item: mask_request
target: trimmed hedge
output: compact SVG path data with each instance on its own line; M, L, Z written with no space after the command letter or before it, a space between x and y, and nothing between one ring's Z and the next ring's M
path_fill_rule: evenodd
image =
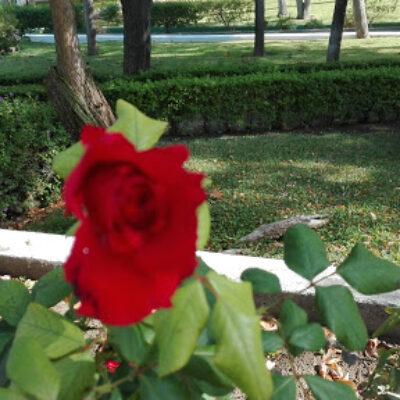
M37 29L43 28L47 32L51 32L53 28L51 14L50 5L42 5L34 6L28 5L26 6L20 6L12 7L18 21L18 25L17 26L22 33L28 32ZM85 30L83 8L82 4L75 3L74 6L76 15L77 29L80 31Z
M267 74L277 72L292 72L306 74L311 72L324 71L364 70L382 67L400 67L400 60L389 59L377 60L367 62L357 61L334 63L308 63L286 64L271 64L273 63L261 64L257 63L247 64L217 65L205 66L183 70L164 69L160 70L153 70L134 76L128 76L120 78L110 77L110 74L97 73L95 69L91 71L94 77L97 82L112 83L115 79L122 80L143 82L150 81L154 81L185 77L189 78L194 77L225 77L258 73ZM4 75L0 77L0 85L30 84L41 83L48 71L44 71L40 73L21 75L17 77Z
M61 183L59 179L52 171L51 165L55 154L60 150L68 146L71 142L56 116L51 105L43 102L38 102L32 99L25 99L9 97L5 98L1 97L0 103L0 221L14 217L33 207L42 207L59 198Z
M172 2L160 2L152 3L151 20L153 26L160 27L164 27L166 33L170 33L172 27L179 27L191 25L196 25L200 20L206 10L205 6L209 2L200 2L192 1L194 2L182 1L174 1Z
M277 72L269 74L255 74L218 78L205 77L172 79L153 82L128 82L124 80L117 80L102 85L103 93L113 106L118 98L122 98L134 104L148 115L170 121L173 134L218 134L226 131L265 130L273 128L291 128L305 126L329 125L333 123L350 123L394 120L399 118L400 104L400 67L395 68L379 68L367 70L323 71L311 72L306 74Z
M400 66L365 69L351 69L327 71L310 71L306 73L292 72L271 72L267 74L258 73L243 75L221 76L182 77L155 81L128 81L124 79L116 79L99 85L113 108L117 99L122 98L134 104L148 115L169 121L174 135L187 134L216 135L227 131L238 132L252 130L267 130L273 128L283 129L306 126L321 126L336 123L348 123L398 120L400 108ZM26 91L40 100L47 98L44 89L38 85L14 87L19 91L13 93L17 96L24 96ZM13 91L13 87L0 87L0 94Z

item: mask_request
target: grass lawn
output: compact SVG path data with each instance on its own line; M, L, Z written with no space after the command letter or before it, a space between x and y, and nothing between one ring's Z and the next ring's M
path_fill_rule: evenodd
M230 64L271 63L283 64L288 63L324 62L326 56L327 40L317 40L313 41L266 41L266 58L252 58L253 42L215 43L154 43L152 50L152 70L158 70L165 69L179 71L202 66ZM19 79L28 78L33 80L43 78L48 70L49 66L55 64L55 45L49 44L23 42L20 51L13 55L1 57L0 68L0 79L14 80L17 84ZM400 60L399 50L400 38L375 38L364 40L343 40L341 57L342 61L391 59ZM123 44L116 42L100 43L100 55L88 58L88 62L96 76L105 78L122 76Z
M192 160L187 164L189 168L206 174L212 182L208 189L212 216L212 234L208 249L216 251L231 248L245 248L246 254L268 257L283 257L282 241L276 240L264 240L247 247L235 243L239 238L249 233L259 225L298 215L319 213L331 215L331 222L318 231L328 246L331 261L341 260L356 242L361 242L386 258L400 263L400 136L389 132L370 134L349 134L333 133L320 136L296 133L288 134L269 134L257 136L229 137L190 140L186 142L192 153ZM51 218L24 228L36 230L55 230L61 232L68 224L62 225L61 211L57 213L55 223Z
M333 0L313 0L311 4L311 12L312 18L316 18L326 25L331 25L335 1ZM400 23L400 7L398 7L394 13L381 13L373 22L377 24L382 23ZM273 2L266 2L265 7L266 19L271 22L275 22L277 18L277 1ZM297 13L296 0L287 0L288 11L291 18L296 18ZM349 0L347 14L352 13L352 4ZM294 20L295 23L299 25L303 25L305 21L300 21ZM371 1L375 0L368 0Z

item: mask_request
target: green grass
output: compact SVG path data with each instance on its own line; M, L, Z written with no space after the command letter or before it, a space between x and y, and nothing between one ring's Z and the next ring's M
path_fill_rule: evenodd
M266 41L266 58L252 58L253 42L215 43L157 43L152 46L152 69L181 71L202 66L263 63L272 63L281 64L292 63L321 62L325 61L327 43L324 39L314 41ZM15 54L1 57L0 70L1 80L11 82L39 80L45 76L49 67L55 63L55 52L54 45L48 44L23 42L21 46L21 51ZM343 40L341 61L367 61L389 59L400 60L399 51L399 38L376 38L364 40ZM88 58L88 62L95 76L103 79L122 76L123 44L115 42L100 43L100 55Z
M311 13L312 17L322 21L326 25L331 25L335 1L333 0L313 0L311 4ZM397 10L393 13L380 15L374 22L375 24L396 23L400 23L400 7L397 7ZM265 6L265 12L267 21L275 22L277 13L277 2L267 2ZM295 0L287 0L288 11L291 18L296 18L297 13L296 2ZM352 12L350 0L348 3L348 13ZM295 21L295 23L303 25L304 21Z
M236 241L262 224L298 215L319 213L331 215L331 223L319 231L327 245L333 261L343 258L358 240L389 259L400 262L400 166L398 162L400 151L400 136L390 134L374 134L362 135L332 134L321 136L294 134L270 134L261 136L195 140L187 143L192 151L192 160L188 166L204 173L213 181L209 191L218 194L210 197L213 223L210 250L218 250L242 247ZM247 247L247 253L264 257L282 257L282 241L265 240Z
M193 153L188 168L205 173L212 182L208 189L212 216L212 232L208 249L216 251L231 248L243 248L246 254L267 257L283 257L283 245L281 240L263 240L249 246L237 244L237 240L262 224L304 214L328 214L332 220L328 225L318 230L329 250L331 261L342 260L356 242L361 242L385 258L400 262L400 165L399 161L400 147L400 136L386 131L380 133L362 134L344 134L338 133L322 135L288 134L270 134L255 136L198 139L185 142ZM44 224L27 227L36 230L53 230L51 221ZM60 233L60 225L64 229L70 222L62 224L59 219L60 215L56 215L55 228Z

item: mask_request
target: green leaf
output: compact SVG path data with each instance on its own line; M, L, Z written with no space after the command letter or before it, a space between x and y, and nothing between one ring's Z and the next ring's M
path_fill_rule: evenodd
M290 336L289 343L292 345L300 348L307 351L317 351L321 349L325 344L325 337L324 332L320 324L312 323L307 325L296 327Z
M159 348L159 363L158 374L162 377L180 369L189 361L190 357L194 350L200 334L206 324L209 312L209 309L202 285L196 280L182 287L176 292L172 299L173 307L167 310L159 310L155 315L155 326L156 336Z
M80 226L80 221L76 221L65 233L65 236L73 236L75 235L77 231Z
M277 276L273 274L257 268L249 268L244 271L241 276L241 281L246 281L251 283L253 288L253 292L259 293L274 294L278 294L282 292L279 280Z
M85 341L81 330L76 326L68 321L60 315L55 313L36 303L31 303L28 308L26 313L19 323L16 333L16 338L20 339L24 337L34 338L43 348L47 356L52 359L58 358L85 346Z
M15 340L10 352L7 364L7 375L16 386L21 390L41 400L56 400L60 389L60 378L56 370L47 357L41 345L35 339L28 337L22 337Z
M66 179L79 162L82 157L84 153L84 147L81 142L77 142L65 150L57 154L54 158L53 165L53 169L61 178Z
M296 382L293 376L282 376L273 374L272 376L275 389L271 400L296 400Z
M8 343L5 347L0 355L0 387L6 387L8 386L10 382L6 372L6 365L8 361L9 354L12 346L12 343Z
M298 274L307 279L312 280L317 275L326 269L330 264L327 258L325 248L323 243L319 236L311 229L303 225L297 225L289 229L288 229L284 237L284 260L288 267Z
M342 383L329 381L325 380L319 376L305 375L304 378L306 382L316 399L317 400L356 400L357 397L354 391L347 385Z
M325 325L334 332L340 342L350 350L359 351L364 350L368 337L367 330L358 310L357 306L351 293L346 287L338 285L316 288L316 300L318 311Z
M109 400L124 400L119 390L120 389L114 389L111 394L111 398L110 396Z
M136 107L121 99L117 101L116 107L117 121L112 126L107 129L107 132L114 133L121 133L132 143L133 143L138 151L148 150L154 146L168 127L167 123L163 121L159 121L148 117L137 109Z
M284 343L281 337L278 333L266 331L261 331L262 337L262 341L263 349L265 354L271 354L283 348L284 344Z
M61 388L57 400L81 400L83 392L94 385L94 380L95 368L94 359L90 350L65 357L53 364L61 379Z
M197 250L202 250L206 246L209 237L211 224L211 220L209 208L207 201L204 201L197 209L197 217L198 221L197 234L197 241L196 246Z
M139 378L140 385L139 388L140 398L147 400L190 400L189 394L182 382L178 380L175 376L168 377L163 379L152 377L147 376L142 374Z
M377 337L385 334L391 331L400 325L400 308L387 308L385 311L390 315L378 328L373 334L373 337Z
M388 292L396 290L400 288L400 267L390 262L377 257L367 250L361 244L357 244L352 250L350 254L347 258L336 271L354 288L361 293L369 295Z
M7 281L0 281L0 315L9 325L16 326L24 314L31 300L31 297L27 288L21 282L14 280Z
M71 285L64 280L63 270L60 266L40 278L34 286L32 292L33 301L42 305L46 307L51 307L55 305L62 300L71 294L72 290Z
M109 327L109 340L118 350L124 359L137 365L141 365L145 359L148 353L150 348L146 342L144 333L144 329L149 329L140 324L123 327Z
M182 371L182 373L191 377L195 378L199 381L206 382L211 385L215 388L220 390L225 391L225 394L233 390L233 385L216 367L212 361L206 358L195 356L193 356L185 367ZM209 390L205 393L211 394L215 394L209 392ZM217 392L215 395L219 395Z
M245 392L250 400L264 400L269 398L273 390L272 379L265 365L259 322L254 305L251 286L248 282L236 283L211 271L207 277L217 297L211 316L211 330L217 346L217 351L214 360L216 366L236 385Z
M281 324L280 327L283 334L286 339L290 337L295 329L299 327L307 325L307 318L308 320L307 313L303 309L298 306L291 300L286 300L283 304L280 313L280 317L279 319Z
M196 270L196 275L201 276L205 276L210 272L213 270L206 264L204 262L200 257L196 257L198 264L198 266Z
M191 378L191 380L200 393L210 395L219 398L232 392L234 388L230 387L223 387L215 386L211 384L206 381L200 380L193 378ZM200 398L203 400L203 397Z
M26 397L19 393L11 389L0 388L0 399L3 400L26 400Z
M2 354L6 347L12 340L14 338L15 332L15 328L14 328L9 325L4 321L0 321L0 354Z

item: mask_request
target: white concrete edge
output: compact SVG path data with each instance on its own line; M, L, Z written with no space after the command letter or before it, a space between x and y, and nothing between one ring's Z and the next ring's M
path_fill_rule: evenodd
M193 43L224 42L246 41L250 41L254 40L254 33L205 33L181 34L155 34L151 35L152 42L169 43L184 43L182 42ZM310 31L288 32L267 32L264 34L265 40L275 41L276 40L324 40L328 39L330 34L329 30L323 31ZM54 43L54 34L26 34L25 36L30 38L32 42ZM370 30L370 38L387 37L396 37L400 36L400 32L395 30L388 31ZM98 34L96 38L98 42L115 41L120 42L124 39L122 34ZM343 38L348 39L357 39L355 31L343 31ZM78 39L81 44L87 43L87 38L85 34L79 34Z
M19 271L25 266L29 269L33 264L37 268L43 267L48 269L61 264L66 260L71 250L75 238L61 235L9 230L0 229L0 274L10 270L10 260L14 260L11 264L20 266ZM279 278L283 291L287 293L313 294L314 288L304 291L309 285L308 281L295 273L287 267L283 260L273 259L199 251L197 255L210 267L217 272L226 276L235 281L239 281L243 271L248 268L258 268L274 274ZM363 295L351 289L357 302L363 304L378 304L384 307L400 307L400 290L380 295L368 296ZM325 286L341 284L348 287L347 283L338 275L329 277L319 284ZM331 266L314 279L317 280L334 272L335 268Z

